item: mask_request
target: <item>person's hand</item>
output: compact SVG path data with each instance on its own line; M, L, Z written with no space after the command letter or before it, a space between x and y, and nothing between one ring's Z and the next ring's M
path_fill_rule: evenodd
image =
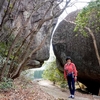
M76 75L74 79L75 79L76 82L77 80L77 76Z

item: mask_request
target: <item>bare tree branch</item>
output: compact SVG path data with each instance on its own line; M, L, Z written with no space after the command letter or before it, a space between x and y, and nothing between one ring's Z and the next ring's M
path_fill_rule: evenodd
M31 57L33 53L34 53L42 47L45 41L47 36L49 35L47 34L48 35L44 38L43 42L42 40L39 46L37 46L32 52L30 49L31 46L35 37L40 30L44 23L48 21L49 23L53 21L53 20L61 15L68 5L71 0L66 0L66 3L63 9L60 10L55 12L54 10L56 9L63 0L61 0L61 2L59 3L58 4L54 2L56 1L54 0L46 0L48 1L43 1L42 3L35 5L31 12L29 16L26 20L24 25L17 28L17 32L13 42L8 51L8 56L7 54L6 62L4 64L2 71L2 76L3 78L3 74L5 70L7 67L8 62L10 58L13 55L14 56L12 60L11 67L10 65L11 70L9 68L9 72L10 74L12 73L11 78L15 78L20 72L20 71L27 62ZM31 31L29 31L29 32L24 38L19 41L18 39L20 38L23 31L23 29L27 29L29 21L31 20L32 16L34 16L44 5L48 5L43 13L42 17L35 21L33 24ZM20 65L17 65L15 70L12 72L11 71L13 67L14 67L14 61L15 61ZM19 46L20 47L16 48L15 47L15 45L19 43L20 42ZM13 10L12 9L8 12L11 14ZM20 50L22 54L17 53L19 52ZM21 2L21 0L19 3L19 7ZM27 42L27 38L29 38L28 40ZM48 13L49 15L47 18ZM12 4L15 5L15 3ZM5 23L7 21L6 19ZM15 49L15 53L14 50L14 48ZM21 61L18 60L21 59ZM50 15L49 13L50 11ZM16 17L18 17L17 15ZM23 49L24 47L24 51ZM17 56L17 60L16 58Z
M41 49L45 42L49 34L49 32L44 38L40 44L40 45L35 48L26 59L25 57L21 63L20 63L15 73L11 75L12 80L13 79L17 77L17 74L18 76L22 68L27 62L29 59L30 61L30 59L34 53ZM51 24L49 28L48 29L48 33L50 29L51 26L52 28L52 21ZM42 24L41 23L41 25L42 25ZM39 25L39 27L40 27L40 26Z

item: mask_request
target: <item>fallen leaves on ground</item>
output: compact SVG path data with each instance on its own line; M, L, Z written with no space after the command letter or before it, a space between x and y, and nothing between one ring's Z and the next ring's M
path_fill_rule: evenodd
M4 91L0 92L0 100L54 100L54 97L53 97L41 90L41 89L37 83L29 81L27 81L24 79L18 78L14 80L14 89L11 89L7 91Z

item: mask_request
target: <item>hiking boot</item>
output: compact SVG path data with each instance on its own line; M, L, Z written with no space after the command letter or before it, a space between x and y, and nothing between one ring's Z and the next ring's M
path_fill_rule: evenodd
M73 94L72 97L73 100L75 98Z

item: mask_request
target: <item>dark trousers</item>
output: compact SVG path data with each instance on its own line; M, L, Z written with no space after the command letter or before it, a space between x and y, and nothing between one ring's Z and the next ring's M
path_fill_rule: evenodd
M76 94L75 93L75 81L73 77L67 77L68 84L71 96L72 95Z

